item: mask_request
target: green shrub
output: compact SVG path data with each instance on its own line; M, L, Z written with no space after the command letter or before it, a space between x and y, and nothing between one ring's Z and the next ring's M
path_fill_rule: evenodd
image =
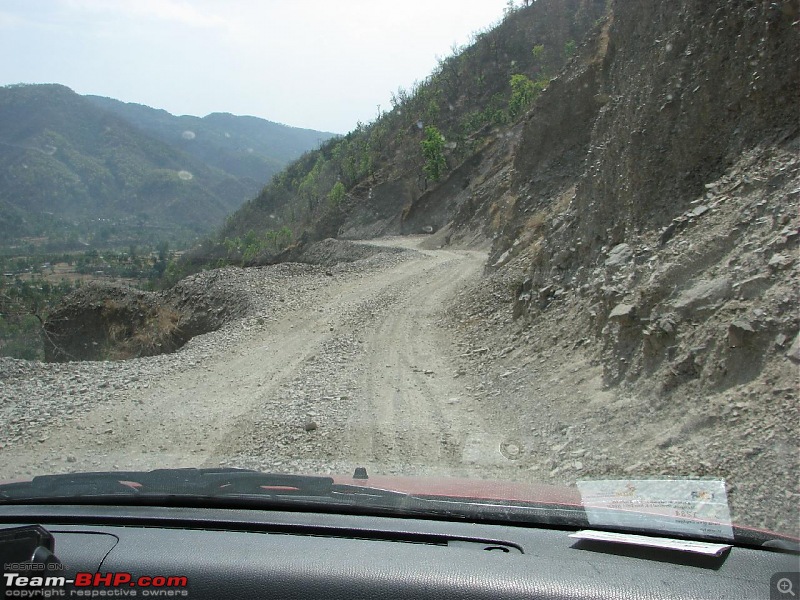
M328 195L328 200L331 206L339 206L346 196L346 191L344 186L341 181L337 181L332 188Z
M426 177L432 181L438 181L442 176L446 170L447 166L444 154L445 139L439 130L433 126L427 126L424 131L426 136L421 142L422 151L425 162L423 169Z
M536 95L536 90L534 82L529 78L522 74L516 74L511 77L510 83L511 87L511 96L509 102L508 110L510 118L515 118L522 114L533 101Z

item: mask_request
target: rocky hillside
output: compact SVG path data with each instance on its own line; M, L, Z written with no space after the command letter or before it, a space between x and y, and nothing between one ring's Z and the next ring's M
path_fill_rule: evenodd
M796 2L749 3L734 11L726 1L683 0L679 5L543 0L513 10L494 28L477 35L473 44L441 62L439 69L407 95L400 89L393 111L290 165L260 196L230 218L216 246L237 232L288 224L300 238L299 245L273 259L289 259L314 239L434 231L431 245L490 244L489 277L514 291L509 303L498 305L527 327L558 325L557 338L570 332L603 368L603 382L663 398L744 391L757 380L782 390L795 380L798 330L798 119L799 11ZM225 256L212 242L196 251L195 258Z
M434 72L408 90L398 89L392 99L392 109L340 139L332 140L289 166L257 197L231 216L216 242L217 248L206 246L197 250L196 258L217 257L224 240L288 226L298 239L317 240L329 237L359 238L413 231L444 225L462 202L452 197L480 173L488 157L500 153L527 109L578 48L577 43L602 20L605 4L604 0L540 0L527 7L508 9L504 18L495 26L474 35L473 43L442 59Z
M538 405L564 444L542 439L532 450L552 459L540 464L555 478L617 474L672 474L676 465L693 465L694 475L721 476L735 483L732 497L760 498L764 513L781 514L781 506L798 504L797 484L778 475L797 472L800 300L800 228L799 13L796 2L748 3L733 11L729 3L688 0L675 4L612 2L602 27L587 38L572 61L539 97L521 125L510 133L508 159L481 163L461 195L465 206L434 243L471 241L476 230L493 239L488 277L481 289L468 291L459 319L474 344L493 350L481 367L490 395ZM780 519L780 527L796 530L797 512Z
M558 337L570 332L603 368L603 382L666 398L742 391L754 381L771 381L781 390L794 378L797 347L798 139L798 10L796 2L751 3L736 11L723 1L682 0L680 7L613 2L543 0L509 11L496 27L476 35L473 44L441 62L437 71L409 92L398 90L393 111L291 164L254 200L230 218L219 239L196 250L194 260L243 252L242 243L259 250L259 235L281 224L301 237L293 249L250 254L262 261L296 259L308 244L324 237L360 237L432 230L430 245L490 244L489 277L514 291L509 303L497 305L527 327L558 325ZM251 229L248 238L227 238Z

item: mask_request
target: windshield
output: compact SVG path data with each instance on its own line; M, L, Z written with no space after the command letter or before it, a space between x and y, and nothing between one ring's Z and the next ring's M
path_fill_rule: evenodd
M103 2L55 0L43 3L6 1L0 9L0 476L0 501L122 498L129 503L157 503L169 495L205 501L260 496L264 506L298 497L311 506L360 506L401 514L471 514L532 524L557 522L727 540L741 527L800 538L799 291L798 10L790 0L731 10L727 2L632 3L615 0L527 0L420 3ZM66 474L95 473L88 479L42 477Z

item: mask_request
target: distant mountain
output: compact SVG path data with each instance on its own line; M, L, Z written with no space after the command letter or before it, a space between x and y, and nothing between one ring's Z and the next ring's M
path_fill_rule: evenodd
M28 236L96 241L144 238L156 239L209 232L220 225L225 217L257 192L289 157L311 148L332 135L293 129L254 118L215 114L204 118L172 116L167 112L101 98L86 98L63 86L50 84L0 87L0 233L6 240Z
M175 116L166 111L98 96L84 96L97 106L118 115L137 127L170 145L179 148L209 165L242 179L250 179L258 184L252 195L256 194L271 177L305 152L319 145L336 134L307 129L295 128L250 116L237 116L227 113L213 113L204 117L188 116Z

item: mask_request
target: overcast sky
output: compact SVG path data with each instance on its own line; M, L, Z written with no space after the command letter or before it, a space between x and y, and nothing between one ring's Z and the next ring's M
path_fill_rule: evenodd
M466 44L471 34L501 19L507 0L347 0L335 1L303 0L0 0L0 85L19 83L61 83L82 94L94 94L145 104L177 114L204 115L214 111L253 115L294 126L343 133L354 128L358 120L368 122L376 116L378 105L389 110L390 92L424 78L436 64L436 56L447 56L453 43Z

